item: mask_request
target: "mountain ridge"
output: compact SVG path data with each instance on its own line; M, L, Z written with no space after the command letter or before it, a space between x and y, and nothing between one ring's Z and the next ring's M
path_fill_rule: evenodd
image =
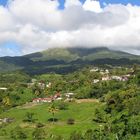
M140 64L140 56L135 55L120 51L111 50L105 47L95 48L83 48L77 47L79 48L53 48L40 52L30 54L22 56L10 57L0 57L0 72L10 71L17 70L22 70L28 73L38 74L48 72L53 72L60 73L64 73L70 70L74 70L88 65L102 65L106 64L115 65L119 65L123 64L124 65L128 65L136 63ZM13 68L11 70L10 66L11 67Z

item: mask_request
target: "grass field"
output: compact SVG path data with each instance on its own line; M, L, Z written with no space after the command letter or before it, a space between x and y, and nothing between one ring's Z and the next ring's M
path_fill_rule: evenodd
M52 114L48 112L49 103L48 105L48 103L40 105L29 107L31 108L21 108L23 107L14 108L4 113L0 114L0 118L9 117L9 118L13 118L15 119L14 122L8 124L0 129L0 133L4 129L6 130L7 136L2 136L1 135L0 140L12 139L9 137L11 129L12 130L17 126L23 127L27 134L28 134L29 140L32 139L31 136L32 133L36 126L37 122L43 123L45 125L44 128L47 135L60 135L64 137L66 139L68 139L69 135L74 131L76 131L85 132L87 129L97 127L98 124L96 124L93 122L92 121L94 114L95 107L96 108L98 107L102 104L95 102L85 102L81 103L68 103L68 109L66 110L60 110L56 113L55 114L55 118L59 119L58 120L58 122L56 122L53 124L52 122L48 122L48 119L52 117ZM34 118L38 120L35 121L35 123L26 123L22 121L25 119L26 112L31 112L35 113ZM69 118L73 118L75 120L75 124L73 125L69 125L68 126L67 121Z

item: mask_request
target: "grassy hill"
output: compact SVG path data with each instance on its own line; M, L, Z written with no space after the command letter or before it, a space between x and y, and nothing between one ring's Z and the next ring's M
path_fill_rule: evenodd
M22 70L30 74L37 74L48 73L53 72L62 74L74 71L88 65L100 65L104 64L115 65L131 65L135 63L140 63L140 56L134 55L127 53L124 52L111 50L107 48L103 47L99 48L57 48L49 49L45 51L31 54L19 57L4 57L0 58L0 72L10 71L17 70Z
M94 128L98 126L98 122L97 124L93 122L92 121L94 115L94 111L96 107L102 106L98 103L79 103L81 104L75 103L69 103L68 105L68 109L66 110L60 110L55 114L55 118L59 119L57 120L59 121L53 124L52 122L48 122L48 119L52 117L52 114L48 112L48 110L49 104L45 104L32 107L33 106L24 107L20 107L14 108L0 115L1 118L7 117L14 118L14 122L11 122L13 123L7 125L4 129L6 130L8 137L4 136L2 138L1 134L3 129L0 130L0 138L4 140L5 139L10 139L10 131L14 129L17 126L19 126L25 130L28 135L28 140L32 140L32 136L31 135L34 129L35 129L35 125L40 122L40 123L44 124L44 127L43 127L46 131L48 138L51 134L54 135L60 135L64 137L66 139L68 139L70 135L73 131L85 132L86 130L90 128ZM27 111L28 112L32 112L35 114L34 117L36 119L35 123L29 123L22 121L25 119ZM69 125L67 124L67 120L69 119L72 118L75 120L75 124L73 125ZM53 138L51 139L47 138L47 140L53 140Z

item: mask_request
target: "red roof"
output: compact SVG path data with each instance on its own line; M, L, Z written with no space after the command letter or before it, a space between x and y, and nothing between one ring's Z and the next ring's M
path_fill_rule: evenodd
M51 98L37 98L33 99L33 101L40 100L40 101L45 100L51 100Z
M57 93L53 96L60 97L62 95L59 93Z

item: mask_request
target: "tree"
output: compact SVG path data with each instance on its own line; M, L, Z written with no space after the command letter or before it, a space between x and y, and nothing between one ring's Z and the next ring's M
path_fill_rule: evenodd
M27 112L24 120L25 121L34 123L36 119L34 117L35 114L33 113Z
M54 125L54 120L55 118L54 117L56 112L58 112L58 110L53 103L49 108L49 112L52 114L53 118L53 123Z
M8 97L4 97L6 98L3 98L2 102L4 106L9 106L10 104L10 98Z

